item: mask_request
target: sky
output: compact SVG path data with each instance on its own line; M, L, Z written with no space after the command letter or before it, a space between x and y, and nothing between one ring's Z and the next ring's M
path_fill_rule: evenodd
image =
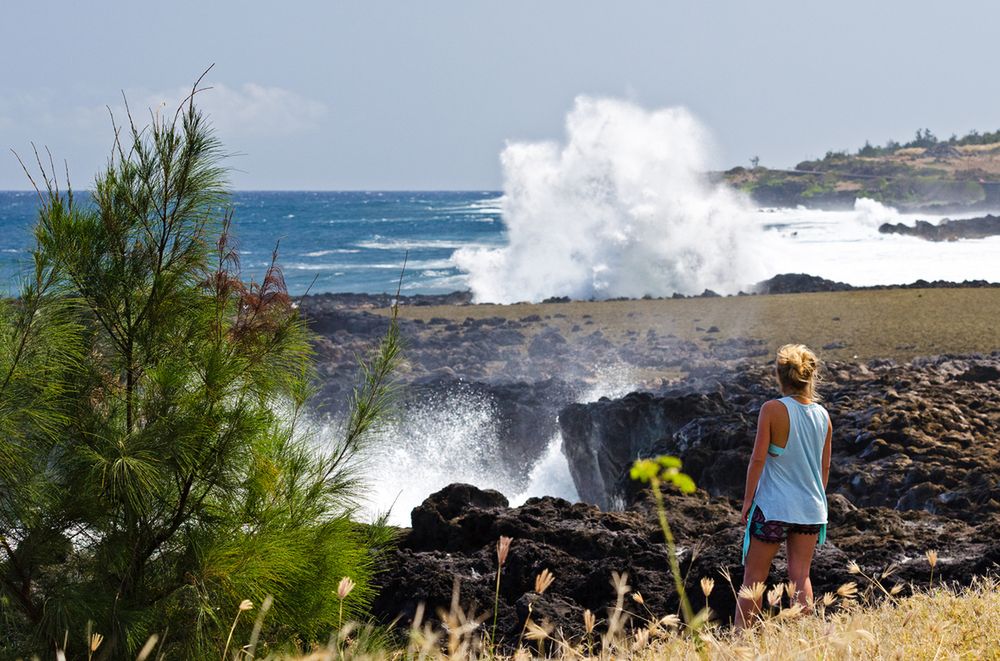
M58 162L66 160L75 186L86 187L107 158L112 136L108 107L120 117L123 92L133 109L176 105L203 70L214 63L200 100L227 149L235 189L302 190L495 190L503 186L499 155L509 141L563 140L565 116L578 95L626 99L649 109L684 105L697 116L713 136L710 163L718 169L747 164L756 155L764 166L787 167L834 149L856 149L866 141L907 140L922 126L942 135L1000 128L1000 86L996 86L996 25L1000 24L1000 2L805 1L519 0L196 1L147 2L51 0L45 3L1 0L0 17L0 190L25 189L29 183L9 148L30 156L32 143L49 148Z

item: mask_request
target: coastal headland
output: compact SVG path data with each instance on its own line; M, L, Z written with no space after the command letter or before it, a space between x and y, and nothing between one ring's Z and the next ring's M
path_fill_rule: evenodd
M740 497L758 409L776 391L768 365L777 346L794 340L814 347L826 364L822 392L835 426L829 542L818 550L812 577L817 594L858 578L847 566L853 560L867 576L880 576L884 587L926 585L932 570L924 553L938 552L934 578L965 583L997 569L1000 556L1000 364L1000 285L929 283L894 288L856 289L806 276L779 276L757 290L786 293L646 300L554 301L536 304L472 305L467 293L401 299L399 315L407 362L401 374L402 404L470 387L494 402L500 433L500 468L511 482L525 482L554 434L561 434L562 449L582 503L542 496L512 508L506 495L468 485L444 486L411 512L411 527L400 530L400 546L388 557L374 611L386 621L406 622L424 602L428 614L451 603L454 578L460 579L462 605L483 612L492 608L497 537L515 537L500 596L498 631L515 640L529 613L571 630L584 607L599 612L613 596L609 572L626 570L653 612L671 612L677 605L650 498L626 478L633 459L665 453L679 456L700 488L694 496L668 495L669 512L696 607L705 601L696 585L703 576L723 582L706 601L723 620L732 612L733 598L720 570L739 582ZM316 331L321 377L320 404L338 402L350 384L352 356L384 332L391 296L321 295L300 299L301 309ZM546 567L557 576L544 596L533 592L534 577ZM611 397L598 398L610 373L617 380ZM773 579L779 580L784 566L779 558Z

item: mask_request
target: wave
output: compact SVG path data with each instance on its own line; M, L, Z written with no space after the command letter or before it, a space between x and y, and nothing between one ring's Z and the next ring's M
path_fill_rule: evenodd
M321 257L333 254L353 254L361 252L360 249L345 249L342 248L338 249L332 249L322 250L305 253L301 256L308 257Z
M504 194L501 203L509 244L499 248L460 248L454 257L459 267L469 274L469 283L477 302L510 302L564 296L578 299L699 293L706 289L732 293L761 275L762 265L752 249L760 230L748 222L754 211L745 197L723 186L709 183L703 173L707 170L708 134L698 121L682 107L648 111L625 101L579 97L566 119L567 143L512 143L503 151Z
M498 243L473 242L454 239L389 239L376 235L375 239L355 243L354 245L360 248L375 250L428 250L432 249L451 250L470 248L474 249L496 247Z
M292 262L283 264L282 268L287 271L305 271L348 270L355 271L372 269L377 270L401 270L404 262L400 262L364 263L351 264L345 263L326 263ZM406 265L407 271L446 269L453 268L454 265L451 260L425 260L421 261L409 261Z

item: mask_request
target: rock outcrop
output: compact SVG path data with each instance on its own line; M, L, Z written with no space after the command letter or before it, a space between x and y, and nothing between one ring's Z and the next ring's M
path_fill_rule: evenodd
M501 577L497 618L497 637L509 647L518 639L529 613L536 622L544 621L573 641L582 635L582 612L587 608L601 617L614 602L615 592L610 581L612 572L627 573L632 591L642 595L642 605L629 598L626 603L636 625L678 611L678 600L666 558L667 551L647 494L638 491L629 512L605 512L593 506L552 498L531 499L519 508L510 508L502 494L456 483L432 495L412 513L412 529L404 531L397 548L388 555L374 609L378 619L406 627L423 604L425 619L440 623L439 611L448 611L457 585L460 608L492 624L497 561L496 542L502 534L514 538ZM901 511L880 507L855 508L844 496L832 496L829 542L817 548L811 576L817 596L850 581L858 581L863 591L869 587L865 578L849 573L848 564L853 559L869 577L889 570L889 576L880 579L886 590L899 583L904 595L914 586L927 586L931 570L924 553L932 549L940 552L934 579L968 584L972 576L995 572L1000 561L1000 516L993 514L973 523L920 511ZM735 607L735 593L743 576L739 549L743 533L736 502L701 492L692 495L666 494L667 509L691 601L696 610L707 604L718 620L728 621ZM555 574L554 583L543 595L534 592L534 579L544 568ZM780 551L768 583L773 584L787 579L784 557ZM701 577L711 577L717 584L706 600L699 587Z
M879 233L890 234L898 234L918 237L931 241L954 241L962 239L978 239L1000 235L1000 216L987 215L982 217L952 220L946 218L935 224L920 219L912 226L901 223L892 224L888 223L882 224L879 228Z
M986 356L924 358L900 366L888 360L866 364L829 363L823 393L834 424L833 461L828 492L841 494L856 505L888 507L901 510L920 509L970 521L1000 510L1000 369L1000 353ZM683 458L685 469L701 488L716 496L740 498L756 417L762 402L776 394L769 367L749 367L717 380L708 390L677 389L658 394L634 393L620 399L570 405L559 413L564 449L581 498L604 507L629 501L627 468L636 457L670 454Z

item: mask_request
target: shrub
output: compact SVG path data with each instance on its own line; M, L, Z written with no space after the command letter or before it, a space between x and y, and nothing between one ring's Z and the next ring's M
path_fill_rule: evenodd
M104 637L97 653L101 658L133 657L152 632L160 633L160 651L171 657L219 656L236 613L273 595L262 638L289 641L325 640L340 618L337 584L346 575L358 584L343 603L344 617L360 617L373 592L370 581L386 528L358 526L350 520L359 486L350 461L386 404L388 380L399 353L395 319L364 374L345 434L328 452L318 452L310 442L304 411L313 378L310 335L286 291L280 268L273 262L260 283L244 283L232 237L220 145L195 106L193 91L173 116L154 116L150 125L116 127L114 149L106 168L96 179L91 206L78 206L43 167L34 274L17 300L4 303L0 312L0 576L2 580L0 655L49 653L66 645L69 656L84 654L87 630ZM233 640L246 640L255 618L243 617Z

